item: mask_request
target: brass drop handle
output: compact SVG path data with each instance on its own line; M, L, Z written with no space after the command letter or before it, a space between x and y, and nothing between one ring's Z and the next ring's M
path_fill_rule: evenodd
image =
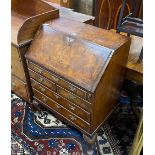
M40 86L41 87L39 87L41 92L45 92L47 90L45 89L44 88Z
M43 78L39 78L38 82L39 80L39 82L43 82L44 79Z
M76 119L74 116L70 115L69 116L72 121L75 121Z
M42 69L38 68L37 69L40 74L44 71Z
M69 84L69 89L73 92L77 91L76 90L76 88L70 85Z
M69 104L70 109L74 111L76 108L73 106Z
M13 90L16 86L15 83L11 82L11 87Z
M71 94L70 93L68 98L72 100L77 98Z
M89 94L87 96L88 99L92 97L91 96L93 95Z
M55 94L53 95L58 99L61 97Z
M42 96L42 100L45 102L47 102L47 98L43 97Z
M55 104L56 108L59 109L61 108L61 106L57 104Z
M60 80L56 77L52 76L52 79L56 82L58 82Z

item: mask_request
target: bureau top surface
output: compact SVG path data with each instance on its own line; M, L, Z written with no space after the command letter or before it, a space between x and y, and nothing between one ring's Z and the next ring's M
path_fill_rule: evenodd
M53 29L47 25L43 25L42 27L37 33L30 47L30 48L26 54L26 58L57 74L73 83L74 83L83 88L89 91L94 92L97 85L98 84L101 77L111 56L113 50L108 48L103 47L85 40L63 32L56 30Z
M107 30L102 29L91 25L79 22L74 20L70 20L64 17L61 17L56 19L48 21L47 24L48 24L52 27L58 30L65 32L65 33L76 34L76 36L77 36L84 39L95 43L99 45L107 47L116 50L114 49L118 49L121 46L130 39L129 38L129 37L124 36L119 34L118 33Z

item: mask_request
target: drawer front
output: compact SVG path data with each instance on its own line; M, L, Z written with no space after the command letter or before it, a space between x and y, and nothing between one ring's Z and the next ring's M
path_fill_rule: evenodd
M73 93L80 97L84 99L86 99L87 93L84 91L75 86L70 83L67 82L62 79L59 80L59 85Z
M70 101L76 104L77 105L78 105L84 109L89 112L91 111L91 104L83 100L83 99L76 96L70 92L58 86L57 87L57 93L59 94Z
M38 73L47 78L51 80L55 83L58 83L59 79L57 76L53 75L44 69L30 62L28 62L28 68Z
M81 108L71 102L66 99L65 99L59 95L58 94L59 98L58 103L60 104L71 112L75 114L81 118L89 123L90 123L90 113L87 112Z
M35 98L39 99L44 104L50 107L52 111L53 110L55 111L59 114L63 116L73 123L76 126L78 126L84 130L87 130L85 131L90 132L90 125L82 120L78 117L73 114L66 109L64 108L59 104L55 102L55 101L40 93L34 89L33 90L33 91Z
M35 81L32 79L31 78L31 83L33 88L34 88L40 92L41 92L52 99L60 104L64 107L69 110L83 119L88 122L90 122L90 113L89 113L85 111L79 107L75 105L69 101L65 99L59 95L49 90L45 87L39 83Z
M23 64L19 61L15 59L12 59L11 62L11 73L20 79L24 81L25 81L25 75L23 67Z
M41 84L37 82L31 78L30 77L32 87L36 89L47 96L55 100L56 102L58 99L58 97L51 91L47 88L45 87Z
M33 71L29 69L29 71L30 77L41 83L46 86L50 89L54 91L56 91L56 87L55 83L52 82L40 75Z
M28 97L26 84L16 77L12 75L11 78L11 90L16 94L22 97L23 98L28 101Z
M11 60L15 59L13 60L19 60L20 62L20 56L19 55L18 48L12 45L11 46Z
M28 65L30 69L42 75L51 80L57 84L70 91L80 97L84 99L87 99L87 94L84 90L80 89L77 87L66 81L61 78L57 77L58 76L51 74L53 73L50 73L42 68L30 62L29 61Z

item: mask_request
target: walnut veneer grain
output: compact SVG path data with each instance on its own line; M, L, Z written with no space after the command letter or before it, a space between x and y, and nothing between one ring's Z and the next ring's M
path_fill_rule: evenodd
M57 116L64 119L69 123L73 125L88 136L94 136L101 125L108 117L117 106L121 88L123 81L126 68L125 67L127 62L130 45L130 38L113 32L96 28L92 26L62 18L54 20L42 25L36 34L31 46L25 55L30 73L30 77L33 78L31 71L32 70L40 76L45 78L45 80L55 83L56 88L54 91L47 86L43 81L39 81L40 78L36 79L36 83L32 78L31 83L33 90L33 101L35 102L39 96L35 95L34 91L37 91L50 99L54 100L62 108L66 108L66 104L72 103L73 108L74 110L74 105L79 109L83 109L82 114L78 113L74 113L73 109L69 114L65 115L59 111L56 112ZM50 110L55 111L53 105L48 102L48 99L42 100L39 98L42 104L50 109ZM81 126L81 124L75 122L77 118L73 115L76 114L81 119L85 121L90 125L87 126ZM90 115L90 119L82 117L86 113ZM67 117L71 114L74 117ZM64 98L66 102L63 101Z

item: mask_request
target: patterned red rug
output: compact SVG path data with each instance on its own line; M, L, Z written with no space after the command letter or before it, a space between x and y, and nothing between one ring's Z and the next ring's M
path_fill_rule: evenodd
M87 151L88 146L86 142L84 141L81 133L73 127L69 126L55 118L53 114L47 110L43 108L41 113L33 112L26 102L12 93L12 115L11 113L12 129L11 137L12 143L12 155L85 155ZM94 146L94 155L98 154L105 155L127 155L132 143L136 128L137 125L134 117L128 105L129 101L127 96L122 96L121 101L121 105L112 115L105 123L102 127L100 131L100 136L97 137L97 141Z

